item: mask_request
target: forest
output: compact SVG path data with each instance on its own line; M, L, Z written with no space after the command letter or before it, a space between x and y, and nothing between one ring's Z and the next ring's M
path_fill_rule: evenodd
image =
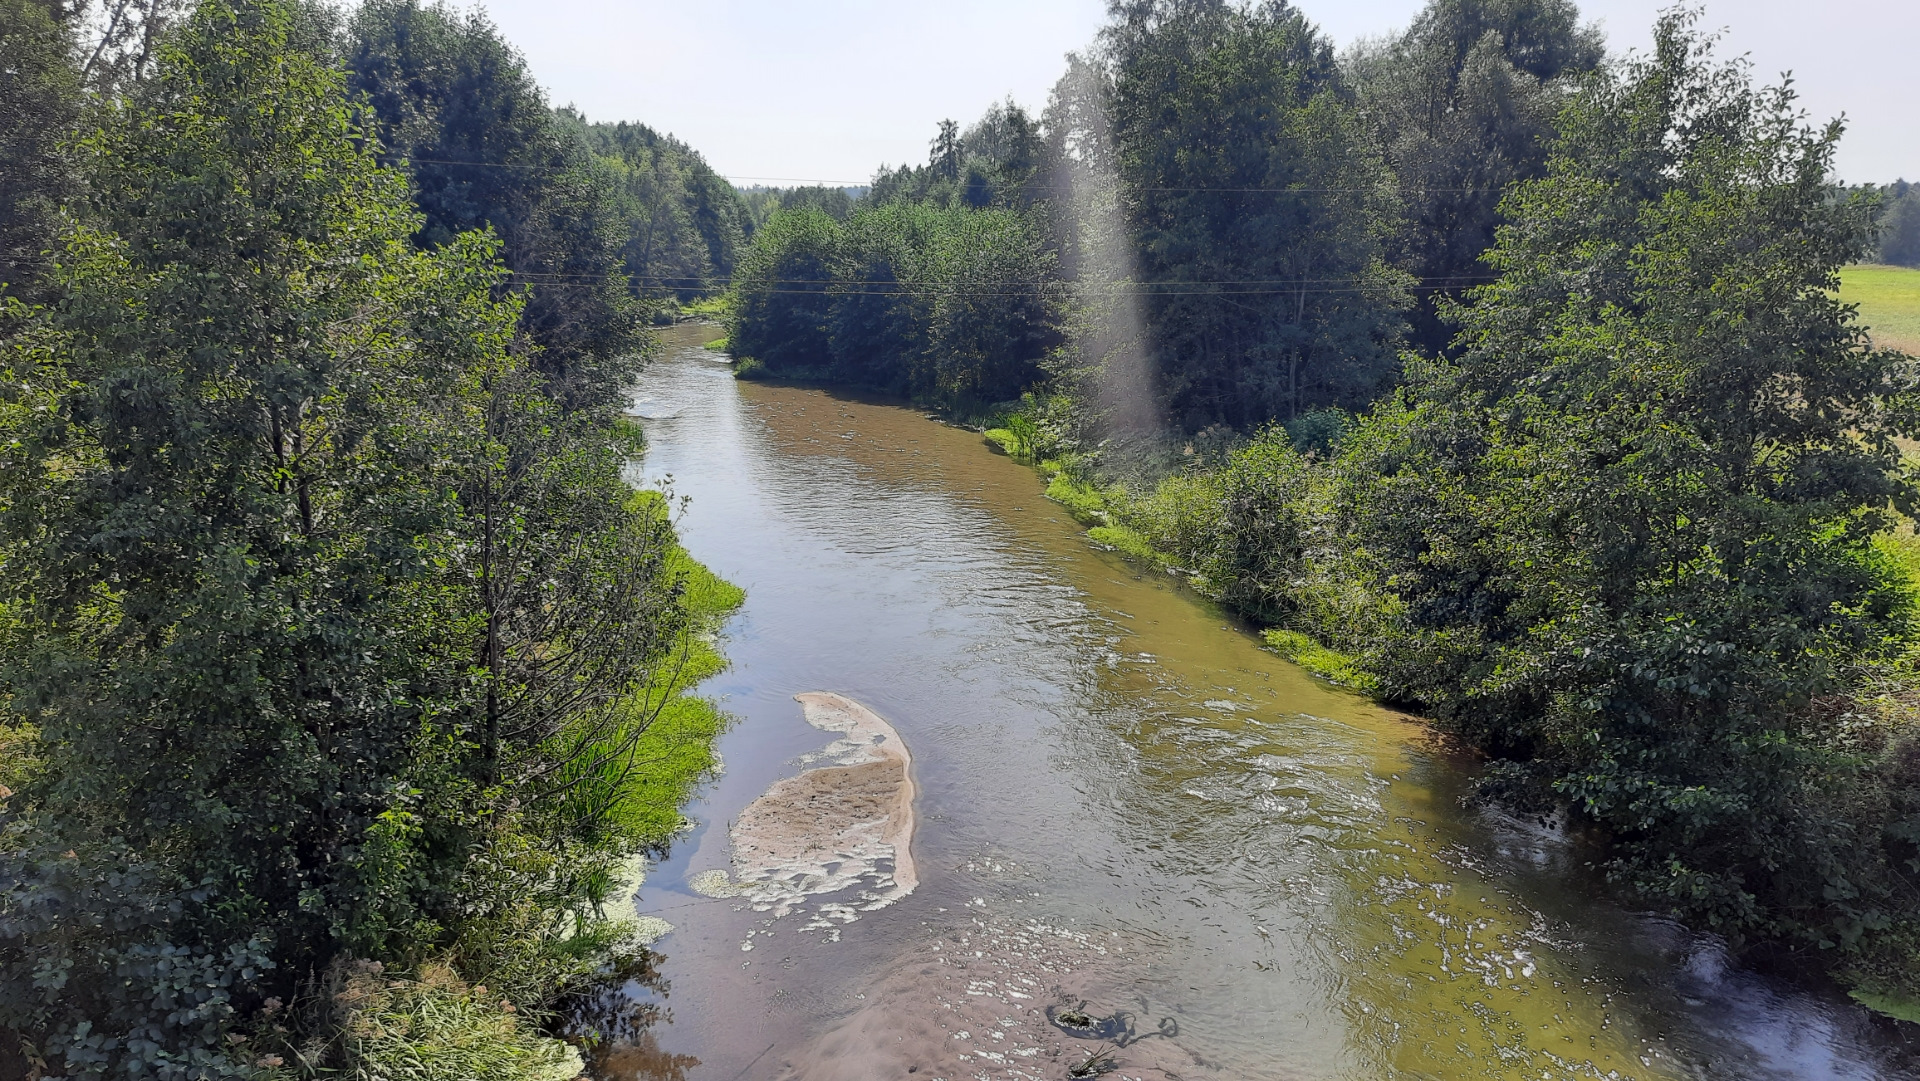
M1760 85L1745 60L1723 58L1691 7L1663 14L1651 53L1612 59L1570 0L1433 0L1403 33L1340 52L1290 3L1125 0L1091 49L1071 57L1041 116L998 105L971 127L941 121L925 164L883 170L844 217L803 208L771 215L741 258L729 296L730 340L744 377L847 382L902 393L971 424L1040 470L1096 541L1173 572L1261 628L1274 648L1321 674L1417 712L1482 763L1475 798L1585 836L1619 896L1723 936L1750 955L1822 971L1875 1002L1920 992L1919 556L1907 440L1920 436L1914 358L1879 346L1835 289L1850 263L1907 263L1920 188L1840 184L1831 166L1844 126L1805 120L1789 84Z
M673 135L556 106L485 16L417 0L367 0L346 14L316 0L0 0L0 1078L573 1078L645 1012L595 1013L605 986L652 979L647 942L621 910L639 866L668 846L728 717L693 689L725 665L713 633L744 596L680 547L675 496L629 480L645 439L627 412L636 377L660 352L650 327L717 315L740 379L855 387L935 409L1035 469L1097 544L1179 577L1313 673L1416 714L1475 767L1471 802L1551 824L1583 846L1617 898L1898 1011L1920 1004L1920 547L1914 527L1920 396L1914 357L1881 346L1837 291L1844 266L1920 264L1920 186L1841 184L1832 166L1844 126L1805 118L1789 83L1763 84L1682 6L1660 17L1651 53L1613 57L1570 0L1432 0L1404 31L1342 50L1285 0L1121 0L1036 113L1008 99L971 124L936 122L925 161L880 168L866 187L737 188Z
M625 479L640 436L623 414L656 312L725 278L746 235L744 202L687 147L637 124L601 125L550 107L518 56L483 18L401 0L373 0L343 19L330 7L272 0L79 7L4 0L0 252L0 809L0 1077L575 1077L581 1053L551 1036L604 981L646 976L646 952L616 905L638 859L668 842L725 718L687 689L722 666L708 633L742 598L679 548L670 498Z

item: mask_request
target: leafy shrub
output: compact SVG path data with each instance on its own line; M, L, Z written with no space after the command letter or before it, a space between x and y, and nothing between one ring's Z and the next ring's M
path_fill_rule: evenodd
M1304 454L1310 453L1323 458L1330 457L1337 451L1340 440L1352 425L1352 416L1340 410L1329 408L1306 412L1286 422L1284 427L1295 449Z
M1143 497L1133 497L1126 492L1118 502L1117 518L1138 532L1171 562L1188 569L1197 569L1207 562L1220 526L1222 487L1219 477L1206 473L1181 473L1165 478Z

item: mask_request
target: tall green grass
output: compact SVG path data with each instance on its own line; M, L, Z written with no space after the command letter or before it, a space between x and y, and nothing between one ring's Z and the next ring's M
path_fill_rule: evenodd
M712 701L690 692L700 683L724 670L728 663L719 650L716 635L722 623L745 601L745 591L722 579L682 550L675 550L675 568L684 585L683 601L693 620L682 640L674 661L638 696L640 709L663 694L668 698L636 745L636 768L629 774L612 816L625 835L647 848L662 846L680 829L683 820L679 809L700 782L711 776L717 764L712 744L725 727L727 717Z
M379 964L361 961L338 965L323 983L317 1006L334 1014L333 1044L262 1049L254 1064L262 1081L288 1081L322 1075L346 1081L572 1081L586 1072L579 1052L561 1041L541 1035L497 990L464 981L448 964L427 964L413 978L390 978Z

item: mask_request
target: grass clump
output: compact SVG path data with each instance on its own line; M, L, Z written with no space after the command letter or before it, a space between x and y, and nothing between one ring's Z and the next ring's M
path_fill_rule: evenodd
M1093 542L1120 552L1130 557L1160 567L1170 566L1169 560L1161 553L1154 549L1146 536L1125 525L1099 525L1089 529L1087 535Z
M1378 694L1380 687L1378 679L1362 668L1356 658L1323 646L1307 635L1296 631L1281 629L1267 629L1262 635L1269 647L1308 672L1334 683L1368 694Z
M1107 496L1095 486L1082 480L1077 480L1064 471L1053 474L1045 493L1047 498L1065 507L1072 516L1083 525L1106 525L1109 521Z
M1920 1025L1920 998L1891 994L1882 994L1857 989L1848 993L1852 999L1871 1010L1886 1016Z
M265 1081L287 1081L320 1073L353 1081L571 1081L585 1072L580 1054L567 1043L541 1035L536 1025L507 1000L483 984L468 984L449 964L427 964L412 978L390 979L379 962L359 960L336 965L313 1001L295 1007L329 1013L331 1040L287 1048L264 1039L254 1064Z
M712 744L726 726L726 716L710 699L686 693L673 693L655 709L649 726L635 746L634 767L626 774L622 792L613 812L613 820L629 838L648 848L662 847L683 824L679 809L700 782L713 774L717 763ZM663 692L691 687L725 670L728 662L719 650L716 635L724 620L744 602L745 593L678 549L675 554L675 571L683 581L682 603L693 618L672 677L672 687L654 686L636 697L627 708L643 710Z
M988 428L984 433L984 438L990 448L1012 457L1019 458L1022 453L1021 443L1017 436L1009 429L1003 428Z
M679 310L684 318L723 320L728 316L730 309L725 294L720 294L681 304Z

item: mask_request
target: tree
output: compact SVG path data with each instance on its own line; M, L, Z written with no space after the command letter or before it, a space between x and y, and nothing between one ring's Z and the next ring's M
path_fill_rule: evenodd
M1920 186L1898 181L1883 191L1884 204L1881 235L1876 256L1881 263L1920 268Z
M919 287L929 292L931 307L926 350L915 362L914 392L919 396L967 411L1011 401L1042 378L1041 362L1062 339L1061 309L1066 298L1052 257L1031 217L1005 208L978 210L955 208L944 213L922 262L927 273Z
M1555 117L1579 81L1597 68L1604 56L1604 42L1596 26L1581 26L1572 0L1432 0L1404 33L1386 42L1359 48L1349 62L1361 110L1399 184L1407 219L1395 242L1398 263L1420 279L1422 302L1413 310L1412 342L1432 352L1445 349L1454 331L1439 319L1440 306L1490 276L1480 257L1493 243L1500 199L1511 183L1543 174Z
M852 383L883 389L970 414L1017 397L1044 376L1039 363L1062 341L1064 293L1053 258L1032 215L1018 210L896 200L875 206L862 204L842 225L815 208L780 212L757 233L736 277L731 332L733 350L780 374Z
M559 114L598 155L617 161L617 201L626 220L623 266L636 294L644 297L675 296L685 302L720 288L731 276L750 223L749 209L731 184L713 172L697 152L681 142L637 123L589 124L579 114L564 108Z
M508 928L522 1008L543 1008L553 970L597 940L565 938L589 919L610 867L636 844L606 812L668 687L685 621L664 511L622 483L622 441L591 410L566 407L516 342L520 299L502 294L498 243L477 231L422 249L405 177L381 165L334 66L299 47L301 16L279 3L206 0L84 149L91 202L53 269L62 302L7 343L0 411L0 598L4 708L33 730L34 774L0 809L0 1027L65 1076L250 1076L254 1065L232 1040L272 997L291 1000L343 956L410 964L440 950L484 957Z
M1189 431L1220 423L1246 429L1329 405L1362 406L1394 378L1405 297L1402 277L1384 263L1384 243L1395 212L1387 177L1358 123L1329 47L1298 11L1280 1L1243 8L1215 0L1142 0L1118 6L1102 41L1112 77L1112 144L1140 280L1147 337L1170 420Z
M930 144L929 166L940 176L950 181L957 179L960 165L960 144L958 123L950 119L940 120L938 133Z
M1838 271L1873 240L1869 199L1833 199L1829 169L1841 126L1802 127L1790 88L1754 89L1745 63L1718 64L1684 12L1659 21L1655 52L1587 85L1568 107L1545 175L1512 190L1489 264L1500 276L1449 313L1461 328L1459 361L1423 363L1403 393L1342 441L1354 578L1382 592L1383 622L1347 631L1397 695L1429 705L1447 727L1501 759L1489 776L1504 795L1537 805L1562 803L1615 838L1611 873L1641 897L1730 935L1779 935L1860 950L1864 933L1902 917L1887 868L1914 853L1872 820L1849 817L1846 781L1857 769L1821 700L1898 639L1907 604L1872 545L1892 507L1912 500L1894 439L1910 429L1903 359L1878 349L1835 294Z
M74 54L77 44L62 9L46 0L0 0L0 291L32 301L45 298L35 286L43 272L56 234L58 207L75 193L76 179L70 157L60 143L71 135L82 108L80 72Z
M832 217L812 206L775 213L758 231L736 271L729 328L731 348L738 355L755 359L774 372L823 374L833 362L830 292L842 237L841 227Z
M435 247L466 231L490 226L500 238L513 283L528 292L521 323L556 394L570 407L607 409L618 403L646 350L639 314L622 271L622 249L629 239L628 220L616 203L617 171L597 165L588 146L555 118L522 60L485 17L407 0L381 0L362 5L353 18L348 56L349 92L367 95L385 164L407 163L425 219L417 242Z
M933 280L931 253L942 224L942 212L929 204L900 201L867 208L849 218L837 259L835 292L831 300L831 347L835 371L845 380L901 394L913 393L916 382L915 366L929 351L934 299L928 284Z

